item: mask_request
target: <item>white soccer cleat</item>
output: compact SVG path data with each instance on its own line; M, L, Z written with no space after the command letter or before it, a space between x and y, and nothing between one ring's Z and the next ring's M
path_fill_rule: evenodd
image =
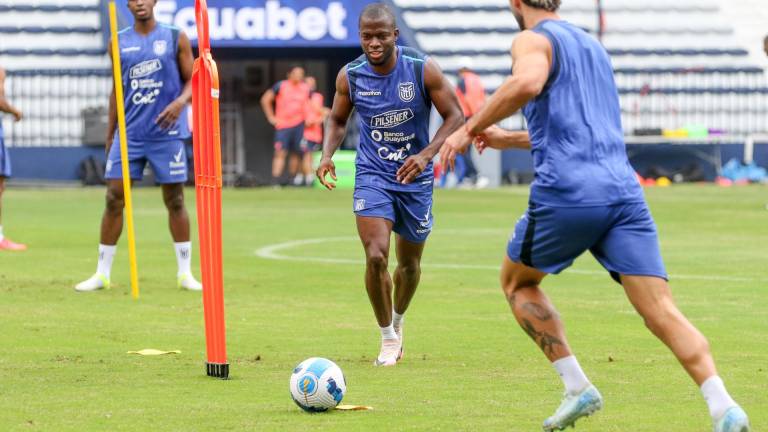
M202 291L203 287L201 283L197 281L191 273L184 273L186 274L179 275L177 279L177 284L178 288L187 290L192 291Z
M383 339L382 341L381 350L377 358L374 362L374 366L394 366L398 361L401 351L402 346L399 339Z
M602 408L603 404L603 399L596 387L590 385L579 393L572 395L566 393L561 404L555 413L543 422L543 432L561 431L570 426L575 428L575 423L579 418L589 416Z
M97 272L92 276L88 279L80 283L75 286L75 290L79 292L87 292L96 291L102 289L110 289L110 280L101 273Z
M402 359L404 355L404 346L403 329L403 325L402 323L398 326L394 327L395 332L400 342L400 351L398 355L397 360L398 361Z
M750 432L750 424L746 413L739 406L735 406L728 409L719 420L716 421L714 425L714 432Z

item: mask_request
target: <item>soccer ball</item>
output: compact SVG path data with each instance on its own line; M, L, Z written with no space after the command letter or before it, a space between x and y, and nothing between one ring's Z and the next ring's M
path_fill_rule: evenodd
M299 407L308 412L323 412L336 407L341 401L346 391L346 384L344 376L340 368L330 360L314 357L305 360L295 367L290 378L290 392L293 400Z

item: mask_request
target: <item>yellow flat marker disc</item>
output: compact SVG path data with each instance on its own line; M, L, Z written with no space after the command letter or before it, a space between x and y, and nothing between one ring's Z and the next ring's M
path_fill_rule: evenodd
M373 407L368 406L350 405L339 405L335 408L338 410L347 411L356 411L373 410Z
M182 352L179 350L164 351L155 349L143 349L139 351L128 351L127 354L135 354L145 356L154 356L172 354L179 354Z

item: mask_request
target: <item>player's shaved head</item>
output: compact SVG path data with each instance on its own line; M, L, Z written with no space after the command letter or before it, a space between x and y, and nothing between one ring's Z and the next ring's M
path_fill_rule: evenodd
M552 12L554 12L558 10L561 4L561 0L522 0L525 4L531 7L538 9L543 9Z
M768 56L768 37L767 35L764 39L764 50L767 56Z
M385 22L391 25L392 28L396 27L396 19L391 9L385 3L372 3L367 5L361 13L359 19L359 25L361 28L364 21L381 22Z

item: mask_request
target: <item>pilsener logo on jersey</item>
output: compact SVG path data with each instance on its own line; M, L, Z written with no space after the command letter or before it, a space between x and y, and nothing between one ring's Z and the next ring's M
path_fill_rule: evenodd
M385 112L372 117L371 119L370 126L374 128L383 128L383 129L395 127L403 124L414 118L414 112L410 109L402 109Z
M129 78L134 79L142 77L147 76L162 69L162 65L159 59L152 59L140 63L130 68L129 73Z

